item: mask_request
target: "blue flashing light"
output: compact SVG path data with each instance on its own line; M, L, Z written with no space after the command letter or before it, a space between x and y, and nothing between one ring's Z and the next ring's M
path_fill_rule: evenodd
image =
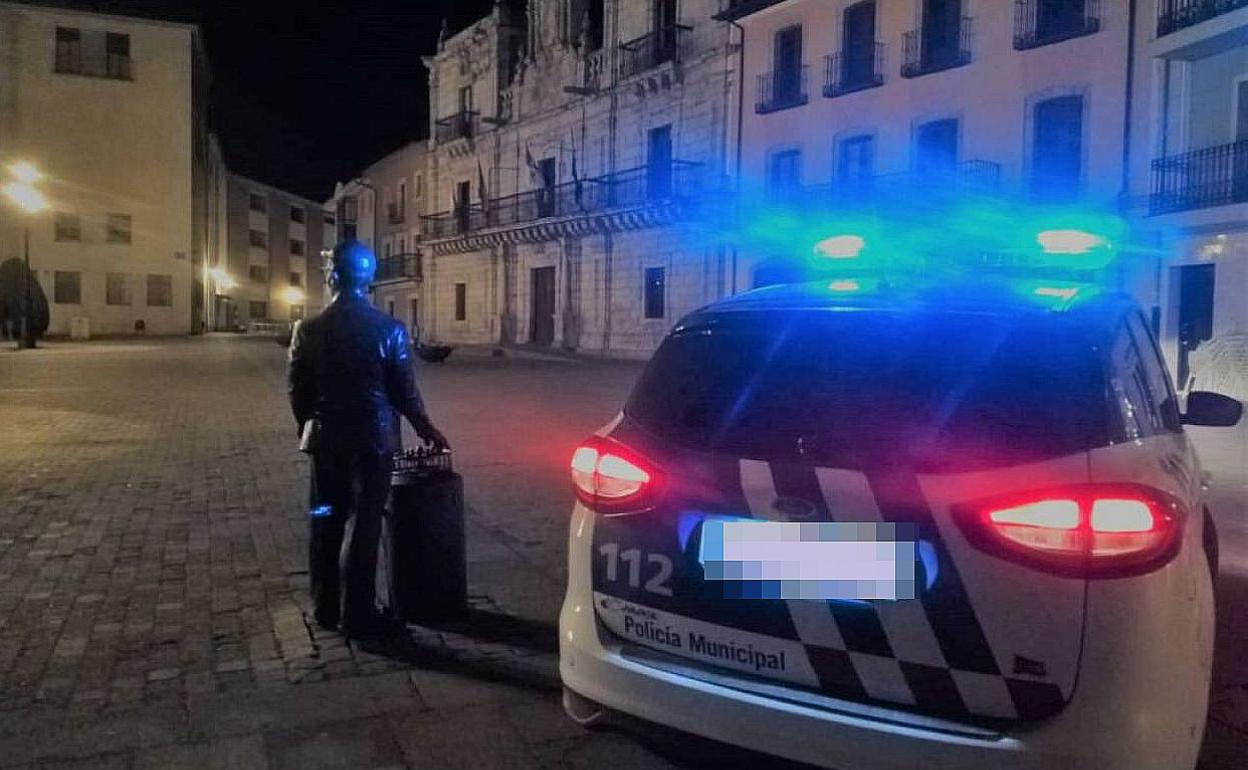
M1109 242L1105 237L1087 231L1075 229L1056 229L1042 231L1036 235L1036 240L1046 254L1069 255L1085 254L1095 249L1109 246Z
M328 517L328 516L332 515L332 507L329 505L320 505L311 509L310 516L314 518Z
M831 259L854 259L860 255L866 244L865 239L859 235L845 234L825 238L817 243L814 248L815 255Z
M1033 290L1036 296L1058 298L1068 301L1073 299L1079 292L1079 287L1065 287L1041 286Z

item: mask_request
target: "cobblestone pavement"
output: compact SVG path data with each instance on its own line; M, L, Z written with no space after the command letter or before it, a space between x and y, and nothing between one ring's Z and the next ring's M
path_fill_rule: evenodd
M466 477L472 617L468 625L419 630L414 661L371 654L306 624L305 460L293 450L294 432L282 389L283 350L270 342L212 337L195 340L61 344L30 352L0 351L0 652L0 767L390 768L759 766L758 756L645 728L588 734L563 717L556 694L554 619L562 596L568 499L565 465L570 446L614 414L639 369L635 364L497 359L465 355L420 373L435 418L455 444L457 467ZM1204 768L1232 768L1248 751L1248 659L1238 654L1248 637L1248 432L1200 434L1211 470L1223 539L1218 678Z

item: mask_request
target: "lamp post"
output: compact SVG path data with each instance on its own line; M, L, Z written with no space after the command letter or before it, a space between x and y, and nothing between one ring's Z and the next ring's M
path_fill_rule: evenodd
M6 184L3 189L4 195L30 216L47 209L47 202L43 195L33 184L43 177L34 165L22 162L9 165L8 169L14 180ZM31 318L32 296L30 274L30 226L28 217L24 224L24 272L23 276L24 290L23 310L21 319L19 348L34 349L36 345Z

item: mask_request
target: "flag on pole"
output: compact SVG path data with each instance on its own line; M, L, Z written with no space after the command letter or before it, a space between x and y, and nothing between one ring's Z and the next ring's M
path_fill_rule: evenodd
M530 171L531 185L536 187L544 185L544 180L541 174L539 166L533 157L526 141L525 150L525 161Z
M584 212L584 205L582 195L583 189L578 167L575 134L570 127L571 153L571 174L574 184L574 195L577 206Z
M483 168L479 159L477 160L478 173L478 190L480 203L483 211L488 211L489 205L489 198Z

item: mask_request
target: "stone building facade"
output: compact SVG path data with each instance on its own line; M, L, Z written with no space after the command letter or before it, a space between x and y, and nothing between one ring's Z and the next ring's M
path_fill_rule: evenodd
M737 54L729 48L731 26L713 19L719 0L659 0L651 4L616 0L531 0L497 5L490 15L443 41L425 63L430 72L429 213L423 217L421 323L425 338L448 343L529 344L623 356L648 354L678 318L731 290L729 248L703 225L701 214L714 193L726 189L732 155Z

